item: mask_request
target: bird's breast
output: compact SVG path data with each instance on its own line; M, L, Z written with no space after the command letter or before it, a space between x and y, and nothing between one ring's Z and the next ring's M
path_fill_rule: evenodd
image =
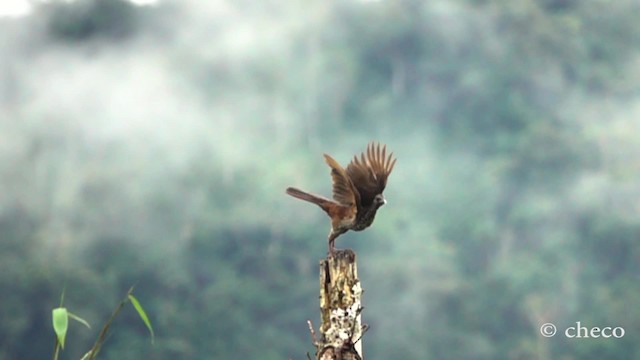
M369 227L373 222L378 208L372 207L368 208L363 208L361 212L359 212L357 217L352 228L352 230L356 231L360 231L365 229Z

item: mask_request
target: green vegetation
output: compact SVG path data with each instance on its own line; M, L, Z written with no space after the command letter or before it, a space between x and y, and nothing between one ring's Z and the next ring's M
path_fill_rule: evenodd
M640 215L640 130L640 29L638 1L523 0L237 1L198 2L168 1L140 8L121 0L80 0L39 4L28 17L1 20L0 95L0 360L51 358L51 311L62 283L67 284L65 306L92 324L99 323L133 282L155 328L155 343L151 347L145 322L124 312L116 319L99 359L302 359L312 347L306 321L318 322L318 260L325 256L329 221L318 209L285 196L284 188L296 185L328 196L330 176L321 154L327 152L344 164L372 139L386 143L399 159L385 192L387 202L368 231L343 235L335 245L355 249L364 292L365 352L370 359L640 359L637 331L640 326ZM562 331L578 322L587 327L623 327L627 334L621 339L567 339ZM92 345L96 334L70 325L61 359L80 359ZM540 337L540 326L550 321L559 328L555 338Z
M127 297L121 301L103 327L99 335L92 348L82 356L81 360L92 360L96 358L107 338L108 332L113 322L126 303L131 302L141 319L147 327L151 335L151 342L154 343L154 332L150 321L145 311L137 299L133 295L133 286L127 293ZM69 318L76 320L90 329L90 325L83 319L69 312L66 308L62 307L62 300L60 306L52 310L52 320L53 326L56 336L56 344L54 354L54 360L59 360L60 350L64 348L65 341L68 330L68 322Z

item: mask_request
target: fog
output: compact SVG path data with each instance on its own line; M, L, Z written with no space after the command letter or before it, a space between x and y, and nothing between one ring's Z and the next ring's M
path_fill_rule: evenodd
M340 237L336 245L357 250L365 295L364 321L372 325L364 340L374 358L440 358L450 350L453 358L586 358L583 345L552 342L539 336L538 325L549 320L568 323L583 319L634 327L638 317L625 318L623 310L600 314L580 295L600 291L615 295L625 309L637 295L634 288L623 294L606 279L629 281L638 275L637 228L639 184L640 126L638 27L628 15L638 6L625 1L604 11L601 3L468 1L312 1L162 1L142 7L118 0L85 0L73 2L36 2L30 15L0 18L0 162L2 238L24 244L27 250L4 249L6 258L19 257L28 267L48 269L53 274L37 286L26 280L21 289L48 288L45 298L24 300L46 310L54 307L67 280L70 305L84 309L97 328L107 314L80 299L85 282L93 283L92 295L118 299L124 286L146 281L139 294L158 326L160 347L150 350L143 337L128 356L118 352L127 342L116 337L109 356L200 357L301 358L311 350L305 320L317 318L317 261L325 255L329 221L319 209L285 196L284 189L289 185L330 196L330 176L321 154L328 153L345 165L372 140L384 142L399 160L384 193L388 201L369 230ZM229 303L239 312L224 318L225 308L184 321L196 335L169 327L172 317L202 301ZM10 325L0 331L17 339L1 351L8 358L33 355L19 345L35 334L48 334L48 324L30 317L35 333ZM612 359L638 354L637 346L627 345L598 353ZM80 354L94 334L80 335L70 354ZM280 337L285 337L270 353L259 352ZM606 305L610 295L598 295L592 303ZM29 234L23 241L14 226ZM114 245L118 251L100 253Z

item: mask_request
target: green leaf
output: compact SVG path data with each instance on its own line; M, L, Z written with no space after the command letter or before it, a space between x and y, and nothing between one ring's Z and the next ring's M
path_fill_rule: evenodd
M153 345L154 342L154 332L149 319L146 313L139 302L138 301L133 295L129 294L128 296L134 307L143 321L146 325L150 332L151 336L151 341Z
M57 336L58 341L61 347L64 348L65 339L68 327L68 313L66 308L59 307L52 310L52 321L54 330Z
M90 329L91 328L88 322L76 315L70 312L68 312L68 316L72 319L77 321L84 325L88 328Z

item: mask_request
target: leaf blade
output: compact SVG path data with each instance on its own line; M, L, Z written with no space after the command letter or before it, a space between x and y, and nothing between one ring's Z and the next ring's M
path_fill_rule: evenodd
M62 349L64 349L64 346L66 335L68 328L68 320L69 316L66 308L60 307L52 310L52 324L57 337L59 343Z
M137 299L131 294L129 294L128 297L131 302L141 318L147 327L151 335L151 342L153 345L154 341L155 335L150 321L146 313L141 305Z

